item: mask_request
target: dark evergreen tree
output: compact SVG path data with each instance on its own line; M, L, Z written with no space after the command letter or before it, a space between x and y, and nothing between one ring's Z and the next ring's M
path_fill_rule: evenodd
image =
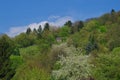
M40 25L37 31L37 35L39 39L40 38L42 37L42 29L41 25Z
M111 11L111 15L114 15L115 14L115 10L113 8Z
M35 27L33 30L34 33L37 33L37 31Z
M26 34L30 34L32 30L30 29L32 28L28 28L26 32Z
M41 25L40 25L37 31L38 33L42 33L42 29Z
M72 27L72 22L70 20L66 22L65 25L65 26Z
M78 31L80 31L80 29L84 27L83 21L79 21L77 27L78 27Z
M85 26L84 25L83 21L78 21L74 23L73 26L73 30L72 28L73 32L72 30L73 33L81 31L79 30L81 29Z
M46 23L44 27L44 31L49 30L50 26L49 27L49 23Z
M85 49L86 50L86 54L88 54L92 51L96 49L98 49L98 45L96 41L94 36L90 35L88 44L87 45Z

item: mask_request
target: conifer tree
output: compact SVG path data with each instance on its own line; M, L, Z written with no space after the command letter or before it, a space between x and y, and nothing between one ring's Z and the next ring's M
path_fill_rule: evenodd
M32 28L28 28L26 32L26 34L30 34L32 30L30 29Z
M49 30L50 26L49 27L49 23L46 23L44 27L44 31Z

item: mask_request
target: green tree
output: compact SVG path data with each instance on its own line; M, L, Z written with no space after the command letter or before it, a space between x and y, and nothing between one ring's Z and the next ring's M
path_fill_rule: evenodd
M34 37L33 39L34 36L28 35L24 33L21 33L21 34L15 37L14 39L16 43L16 45L17 43L19 47L27 47L31 45L33 45L34 41Z
M111 52L114 48L119 47L120 47L120 34L119 30L120 32L120 28L119 24L114 24L114 26L113 24L109 30L108 29L106 36L106 40L108 41L107 45L108 43L108 47Z
M0 37L0 79L5 80L10 80L13 76L15 72L11 67L11 64L10 57L13 51L13 47L11 41L11 39L6 35L2 35L4 36Z

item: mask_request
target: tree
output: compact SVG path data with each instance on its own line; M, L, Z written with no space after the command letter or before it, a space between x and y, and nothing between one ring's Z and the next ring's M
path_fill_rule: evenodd
M89 43L87 45L85 49L86 50L86 54L88 54L92 51L99 48L98 47L98 46L94 36L92 36L90 35L89 39Z
M70 32L70 28L68 26L64 26L60 28L60 32L59 32L58 36L62 38L62 41L65 41L68 36L69 36Z
M37 35L40 39L42 36L42 29L41 25L40 25L37 31Z
M37 34L37 31L35 27L33 30L33 33Z
M49 23L46 23L44 27L44 31L49 30L50 26L49 27Z
M84 27L83 21L78 21L77 25L76 26L78 27L78 31L80 31L80 29Z
M10 80L13 76L15 72L11 67L10 57L13 52L13 50L14 50L12 45L11 40L7 35L2 35L4 36L0 37L0 79L5 80Z
M111 15L114 15L115 14L115 10L113 8L111 11Z
M26 34L30 34L31 32L31 28L28 28L26 32Z
M39 32L37 33L41 33L42 32L42 28L41 25L40 25L37 31Z
M72 29L72 33L79 32L81 28L82 29L84 26L84 25L83 21L78 21L74 23Z
M23 47L27 47L31 45L33 45L34 41L34 36L28 35L24 33L21 33L21 34L17 36L14 38L16 43L18 44L18 46L22 48Z
M56 64L57 70L53 70L52 75L52 79L55 80L92 80L91 77L92 79L91 74L91 64L87 61L89 60L89 56L85 55L86 56L82 55L81 51L77 51L75 47L67 47L66 49L65 47L63 51L66 53L66 56L61 55L60 58L60 60L56 62Z
M66 26L71 27L72 26L72 22L70 20L66 22L65 25Z
M106 36L106 40L108 43L108 47L111 52L114 48L119 47L120 47L120 34L119 30L120 32L120 28L119 24L115 24L111 26L109 27L111 27L107 32Z

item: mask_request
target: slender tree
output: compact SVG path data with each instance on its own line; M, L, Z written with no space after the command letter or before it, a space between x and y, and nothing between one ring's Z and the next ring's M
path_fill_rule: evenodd
M66 22L65 25L65 26L72 27L72 22L70 20Z
M77 27L78 27L78 31L80 31L80 29L84 27L83 21L79 21Z
M41 25L40 25L37 31L38 33L42 33L42 29Z
M39 39L40 38L42 37L42 29L41 25L40 25L37 31L37 35Z
M33 30L34 33L37 33L37 31L35 27Z
M28 28L26 32L26 34L30 34L32 30L30 29L32 28Z
M111 15L114 15L115 11L113 8L111 11Z
M47 30L49 30L50 26L49 27L49 23L46 23L44 27L44 31Z

